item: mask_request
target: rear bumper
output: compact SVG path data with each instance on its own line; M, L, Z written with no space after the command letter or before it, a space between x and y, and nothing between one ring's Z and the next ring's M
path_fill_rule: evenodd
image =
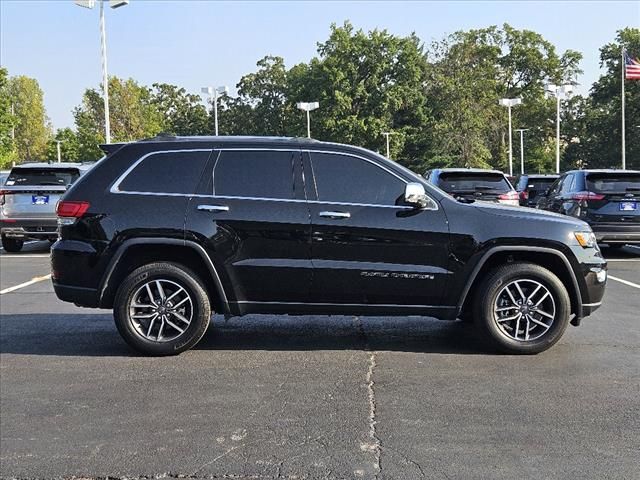
M628 225L630 224L619 224L615 223L601 224L591 223L590 225L595 235L598 242L607 243L633 243L640 244L640 224Z
M0 233L6 237L15 238L36 238L36 239L57 237L57 218L33 219L12 219L2 218L0 221Z
M56 295L60 300L73 303L79 306L93 308L98 307L99 299L98 291L96 289L60 284L54 280L53 285Z

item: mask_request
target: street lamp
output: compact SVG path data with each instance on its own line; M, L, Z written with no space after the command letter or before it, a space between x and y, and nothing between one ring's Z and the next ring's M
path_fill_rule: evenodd
M524 151L523 134L524 132L530 130L528 129L516 129L515 131L520 133L520 146L521 166L521 173L523 176L525 172L524 167Z
M512 147L512 122L511 107L521 104L522 102L521 98L504 98L499 100L499 104L508 108L509 136L509 175L513 177L513 170Z
M207 86L209 87L202 87L201 90L202 93L208 94L210 99L213 97L214 112L215 134L218 137L218 112L217 108L218 100L219 96L223 94L227 94L229 90L227 86L215 87Z
M100 4L100 23L101 45L102 72L103 76L103 92L104 106L105 128L105 143L109 144L111 142L110 125L108 82L107 63L106 40L104 6L105 0L97 0ZM92 10L95 5L96 0L75 0L76 5ZM129 0L109 0L110 7L113 9L128 5Z
M545 87L545 92L550 96L554 96L557 102L556 121L556 173L560 173L560 119L561 101L562 97L568 98L574 87L570 84L564 84L560 86L548 83Z
M63 140L55 140L57 147L57 157L58 163L61 163L61 142L62 144Z
M296 107L301 110L306 112L307 122L307 134L308 138L311 138L310 131L310 111L312 111L319 108L319 102L296 102Z
M390 158L390 143L389 139L390 135L394 135L398 133L394 132L382 132L382 133L386 138L386 156L389 160Z

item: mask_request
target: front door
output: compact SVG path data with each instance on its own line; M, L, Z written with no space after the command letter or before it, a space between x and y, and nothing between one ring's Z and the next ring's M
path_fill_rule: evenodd
M426 210L404 205L403 198L406 180L372 160L344 153L313 152L305 153L305 178L313 176L313 182L306 181L312 225L312 240L311 255L314 271L311 293L313 303L334 305L431 306L440 304L448 277L448 227L444 213L435 202L436 209Z

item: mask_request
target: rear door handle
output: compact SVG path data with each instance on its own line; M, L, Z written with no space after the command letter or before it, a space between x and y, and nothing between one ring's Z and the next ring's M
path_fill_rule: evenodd
M345 219L350 218L350 214L349 212L327 211L322 211L318 213L320 217L335 219Z
M219 212L224 212L229 211L229 207L224 205L208 205L204 204L206 205L199 205L198 204L197 209L202 211Z

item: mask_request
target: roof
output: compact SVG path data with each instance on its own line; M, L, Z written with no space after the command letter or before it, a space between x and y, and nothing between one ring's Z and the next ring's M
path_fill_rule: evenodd
M572 170L566 173L580 172L589 173L613 173L617 174L621 173L640 174L640 171L636 170L611 169L584 169L580 170Z
M503 171L490 169L472 168L442 168L440 169L433 169L443 173L488 173L504 175Z
M556 178L560 176L560 174L552 173L547 173L545 174L524 174L520 175L523 177L534 178L545 178L552 177Z

